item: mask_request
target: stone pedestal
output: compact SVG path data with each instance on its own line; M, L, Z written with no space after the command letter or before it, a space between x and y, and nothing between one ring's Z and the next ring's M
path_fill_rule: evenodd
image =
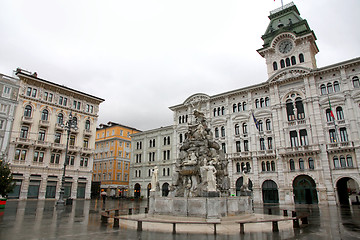
M177 216L196 217L200 217L208 219L218 219L225 216L231 216L240 214L245 213L252 213L252 202L250 196L226 197L198 197L194 198L178 197L159 197L151 196L149 206L149 214L154 215L168 215Z

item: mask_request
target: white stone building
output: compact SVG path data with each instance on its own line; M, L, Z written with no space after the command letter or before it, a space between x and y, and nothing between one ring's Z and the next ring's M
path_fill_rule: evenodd
M138 133L131 135L132 155L131 159L129 189L130 187L130 196L141 197L150 197L149 192L151 188L151 183L152 173L156 165L158 168L158 172L160 188L163 196L168 196L169 188L172 182L172 176L174 164L176 157L174 154L174 131L173 126L168 126Z
M60 190L64 166L67 138L67 132L64 127L71 113L78 129L72 129L69 137L68 158L65 175L65 198L90 198L93 158L93 154L95 146L95 137L99 106L103 99L39 78L36 73L32 73L18 68L15 73L20 82L20 88L18 98L18 105L15 112L13 126L10 139L10 145L8 153L8 158L17 185L13 193L8 197L21 199L34 198L42 199L49 198L58 198Z
M9 144L10 139L10 135L13 122L15 109L17 104L17 100L19 88L19 80L15 78L8 76L0 74L0 159L7 160L7 152Z
M296 203L315 204L349 204L350 199L354 202L359 191L360 177L359 167L360 163L360 91L360 57L328 66L318 68L315 56L319 50L316 44L316 38L307 21L301 18L298 9L291 3L269 13L270 23L263 36L264 44L257 52L266 60L268 79L259 84L211 96L200 93L192 95L181 104L170 107L174 114L174 138L172 142L173 163L178 155L178 150L187 130L187 123L193 120L193 107L201 103L201 111L204 112L216 139L226 153L229 160L229 174L231 178L231 194L238 195L242 182L242 171L247 168L251 185L254 203L269 203L292 204ZM150 178L141 178L144 184L150 182ZM161 132L154 130L153 138Z

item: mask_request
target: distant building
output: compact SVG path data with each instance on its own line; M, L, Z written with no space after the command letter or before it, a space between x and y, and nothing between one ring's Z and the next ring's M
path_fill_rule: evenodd
M14 118L15 108L16 108L19 89L19 79L0 74L0 159L7 161L7 152L9 145L11 130Z
M17 185L14 191L9 197L22 199L33 198L41 199L50 198L58 198L60 190L64 166L67 137L67 132L63 127L71 112L78 129L72 129L69 139L68 156L68 163L65 176L65 198L90 198L90 194L95 136L99 108L99 104L105 100L64 86L37 77L37 73L32 73L18 68L15 73L20 82L20 88L17 107L15 113L8 154L8 158Z
M181 104L170 107L174 114L174 132L175 136L172 140L172 163L174 164L179 154L179 149L186 136L187 127L194 119L193 112L194 106L201 106L200 111L204 112L215 138L229 159L228 169L231 181L231 194L239 195L243 180L243 171L248 170L254 203L269 203L292 204L296 203L315 204L348 204L354 202L359 191L360 177L360 82L360 57L320 68L317 67L315 55L319 52L314 32L310 28L306 20L302 19L296 6L291 2L283 7L270 12L270 22L262 38L264 42L263 47L257 50L260 55L265 58L269 78L262 83L211 96L200 93L192 95ZM143 175L138 179L131 182L145 187L151 181L147 175ZM164 162L158 156L154 162L147 163L149 167L160 166ZM153 139L161 139L161 131L154 130ZM134 167L137 160L133 158ZM149 154L145 150L142 154ZM158 148L151 151L160 151Z
M149 197L149 192L151 188L151 179L153 170L156 165L158 168L158 174L161 192L163 196L167 196L169 192L172 181L173 170L176 157L174 154L174 131L173 126L168 126L139 133L132 135L132 152L133 154L131 163L130 184L131 196L138 197Z
M100 187L108 192L108 196L112 196L116 197L123 196L128 196L129 177L131 153L131 135L140 132L139 130L113 122L109 122L107 125L101 124L96 130L95 156L93 166L93 182L100 182Z

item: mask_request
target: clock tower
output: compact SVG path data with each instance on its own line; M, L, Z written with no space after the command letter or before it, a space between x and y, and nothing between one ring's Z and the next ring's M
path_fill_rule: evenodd
M280 8L271 11L269 16L270 22L265 33L262 37L264 43L262 48L257 50L260 55L266 59L268 78L270 78L274 75L289 68L300 67L308 69L313 69L317 68L315 56L319 51L315 41L316 41L316 37L314 33L310 28L306 20L302 19L296 6L292 3L287 4Z

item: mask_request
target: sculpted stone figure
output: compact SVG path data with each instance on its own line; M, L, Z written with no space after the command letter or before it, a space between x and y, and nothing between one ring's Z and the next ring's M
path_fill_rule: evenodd
M151 190L149 190L153 192L157 190L158 187L159 189L158 173L158 168L156 165L155 167L152 174L151 185Z

